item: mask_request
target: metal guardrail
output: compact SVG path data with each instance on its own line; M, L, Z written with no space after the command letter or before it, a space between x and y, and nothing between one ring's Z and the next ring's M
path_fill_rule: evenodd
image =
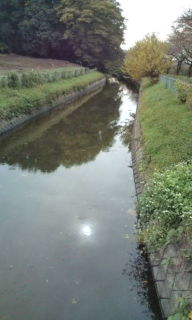
M170 77L163 75L161 75L160 78L160 82L164 84L165 86L165 88L169 89L174 93L178 92L177 91L176 87L176 83L177 79L175 78Z
M188 86L192 86L192 84L188 82L178 78L174 78L166 75L161 75L160 78L160 82L164 84L165 88L169 89L170 90L174 93L176 94L177 93L177 89L176 82L178 81L182 83L183 83Z

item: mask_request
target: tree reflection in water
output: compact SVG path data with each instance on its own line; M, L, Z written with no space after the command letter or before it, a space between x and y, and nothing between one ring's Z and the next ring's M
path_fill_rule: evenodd
M119 116L119 107L121 103L121 95L118 95L119 89L119 85L115 84L109 86L105 91L93 97L80 108L73 112L67 115L65 110L60 110L54 111L40 119L35 120L23 128L11 135L0 143L0 163L7 164L13 166L17 165L23 169L33 171L51 172L55 170L61 165L68 168L77 165L94 160L99 153L101 151L111 147L113 143L114 137L118 129L117 124ZM70 105L70 109L75 109L74 105Z

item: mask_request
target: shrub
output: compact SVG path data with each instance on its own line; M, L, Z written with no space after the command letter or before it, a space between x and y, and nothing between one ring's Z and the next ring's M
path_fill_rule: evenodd
M5 44L1 42L0 43L0 53L3 54L9 53L10 51L9 47Z
M80 70L80 75L81 75L85 74L85 70L86 69L82 68Z
M186 82L185 82L178 80L176 82L177 93L179 101L183 103L187 103L187 105L191 107L192 105L192 85Z
M79 77L77 76L81 75L81 70L80 69L76 69L75 72L75 77Z
M61 75L62 79L66 79L66 72L64 71L63 70Z
M190 312L190 306L189 299L188 299L184 297L180 297L178 300L178 304L176 309L174 313L168 317L168 320L187 320L191 319L192 312Z
M0 80L0 87L2 88L6 88L8 86L7 77L2 77Z
M165 170L164 173L156 172L151 180L145 188L144 192L141 197L138 204L140 215L141 226L142 228L141 235L142 239L152 247L159 247L166 244L168 237L174 234L174 231L178 229L183 221L190 225L192 221L192 163L180 163L170 169Z
M24 73L21 75L21 86L23 87L30 88L43 83L45 82L44 79L43 75L42 75L38 72L32 71L34 72Z
M20 82L18 74L15 72L11 72L13 73L9 73L7 77L7 81L8 87L13 88L19 88L20 86Z
M13 72L2 78L0 78L0 87L4 87L17 88L21 87L22 88L31 88L41 84L60 81L62 79L66 79L75 77L80 76L80 75L85 73L83 68L81 69L75 69L70 71L66 71L62 69L60 70L54 71L50 71L39 73L41 72L35 71L27 72L20 74Z
M150 77L145 77L144 79L143 77L142 84L142 89L146 89L151 86L153 85L152 80Z

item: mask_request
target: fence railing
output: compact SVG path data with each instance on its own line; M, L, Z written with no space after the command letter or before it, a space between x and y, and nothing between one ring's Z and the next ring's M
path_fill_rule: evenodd
M174 78L170 76L165 75L161 75L160 78L160 82L164 84L165 88L170 89L173 93L177 93L177 82L184 83L182 84L189 86L187 87L192 87L192 83L189 81L185 81L184 79L180 78Z
M165 86L165 88L169 89L174 93L178 92L177 91L176 84L177 79L175 78L169 77L165 75L161 75L160 78L160 82L164 84Z

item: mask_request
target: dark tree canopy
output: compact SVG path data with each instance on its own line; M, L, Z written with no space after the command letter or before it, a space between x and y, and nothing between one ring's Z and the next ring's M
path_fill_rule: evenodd
M0 3L0 42L4 43L5 44L13 51L17 51L21 44L20 38L19 27L19 23L23 18L25 5L25 1L23 0L1 0Z
M104 71L106 65L113 65L112 61L118 61L122 54L120 47L123 40L124 22L118 2L114 0L0 0L0 42L8 46L11 51L22 54L43 57L52 57L71 60L89 66L95 66Z
M63 35L64 31L64 27L58 20L54 6L52 1L44 0L35 0L31 1L28 1L25 5L23 20L19 24L19 31L21 39L22 45L22 52L26 54L31 55L43 57L51 57L55 55L56 58L60 55L59 53L63 48L64 44ZM57 3L58 1L53 2Z
M65 24L66 28L64 35L64 38L68 41L74 52L76 57L88 65L95 65L102 68L104 63L109 60L112 60L114 56L119 54L120 50L120 46L123 40L124 20L121 14L121 11L116 1L102 0L61 0L61 4L58 9L58 13L61 21Z

